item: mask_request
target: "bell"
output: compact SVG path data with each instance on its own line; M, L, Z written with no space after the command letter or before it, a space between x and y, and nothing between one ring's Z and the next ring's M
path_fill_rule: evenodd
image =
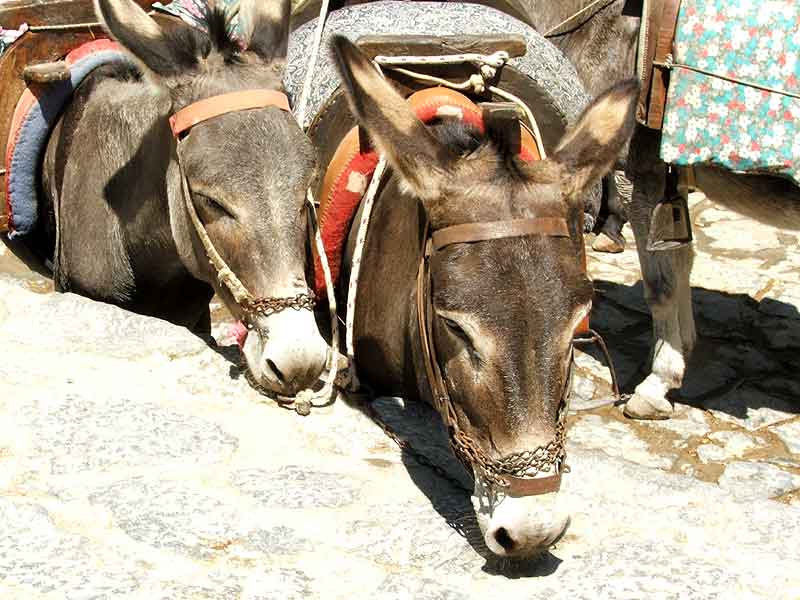
M683 172L680 178L673 172L669 172L667 179L667 184L664 197L653 209L647 243L647 251L662 251L673 250L690 244L693 240L688 205L688 187L685 183Z

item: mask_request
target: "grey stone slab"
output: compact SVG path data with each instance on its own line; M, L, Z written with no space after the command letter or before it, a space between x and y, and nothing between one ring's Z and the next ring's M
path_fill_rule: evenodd
M0 496L0 582L9 585L28 586L43 594L58 594L59 598L71 600L98 600L110 597L123 597L135 591L146 574L127 557L117 555L112 549L99 546L85 537L60 530L43 507L24 501L19 501Z
M368 506L363 517L345 524L342 534L347 552L395 569L424 565L434 566L440 572L466 576L485 564L480 554L489 555L484 544L468 498L464 493L455 493L445 505L436 506L437 511L432 511L414 502L406 502L381 506Z
M168 410L153 403L127 397L125 390L119 390L116 395L90 398L77 390L68 392L68 385L60 397L47 394L34 394L33 398L25 402L25 395L20 395L15 417L20 427L28 431L33 440L30 458L49 461L51 475L75 475L83 472L108 470L114 467L161 466L167 461L201 462L219 460L230 455L237 448L237 440L222 430L219 425L191 416Z
M442 584L434 580L425 578L414 579L398 574L388 574L379 587L370 597L379 600L465 600L470 597L464 592Z
M730 454L723 447L713 444L702 444L696 448L697 455L701 462L705 464L712 462L720 463L729 458Z
M113 513L117 526L133 539L153 547L167 550L199 559L211 559L223 556L256 555L266 556L294 554L311 548L311 542L301 537L288 524L265 528L258 525L246 512L206 493L172 481L152 481L132 480L115 484L90 496L90 501L95 505L102 505Z
M354 479L342 477L341 473L319 471L312 468L295 465L287 465L277 470L253 469L240 470L232 474L232 484L244 493L253 497L266 507L302 509L311 508L339 508L356 503L360 493L358 485Z
M590 414L583 416L572 425L568 432L568 443L577 445L583 448L601 450L610 456L620 457L638 464L665 469L670 469L674 461L674 457L663 456L650 451L646 442L639 438L629 426L612 420L606 420L599 416Z
M726 466L725 470L719 480L720 487L729 490L738 501L749 501L766 498L773 498L800 488L800 475L795 475L770 464L751 462L732 462Z
M708 438L724 445L724 449L729 457L741 457L747 452L756 448L762 445L753 436L737 431L721 431L708 434Z
M44 346L51 340L54 331L58 331L58 343L72 352L89 352L104 356L135 359L161 353L173 358L198 354L207 348L206 343L197 336L187 335L186 329L158 319L143 320L130 318L130 313L117 307L72 294L55 294L39 296L0 281L0 294L16 304L36 302L36 310L29 313L26 319L7 319L0 324L0 338Z
M690 439L696 437L701 437L711 431L711 427L703 411L690 407L680 405L676 405L675 415L671 418L666 420L641 421L647 426L654 429L661 429L669 431L678 436L684 443Z
M324 591L314 584L312 576L304 570L293 568L270 568L241 579L243 590L240 600L305 600L316 597L323 597L329 590Z

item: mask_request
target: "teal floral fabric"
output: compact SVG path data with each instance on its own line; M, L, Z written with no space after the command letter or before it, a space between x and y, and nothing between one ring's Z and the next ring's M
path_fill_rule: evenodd
M24 23L18 30L11 30L5 29L0 25L0 54L2 54L9 46L26 32L29 27Z
M788 176L800 184L800 99L679 68L672 68L662 137L661 156L667 162L680 165L712 163L732 170L766 172ZM796 94L800 93L800 3L796 0L683 0L679 15L675 43L674 61L725 76Z
M178 17L195 27L204 29L203 14L206 9L206 4L205 0L175 0L167 4L157 2L152 5L153 9ZM239 5L240 0L217 0L215 4L219 6L224 6L225 10L231 17L231 25L233 36L241 39L238 15Z

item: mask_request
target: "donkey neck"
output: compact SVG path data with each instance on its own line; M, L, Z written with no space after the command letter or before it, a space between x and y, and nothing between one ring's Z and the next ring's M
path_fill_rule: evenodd
M396 181L393 177L383 187L375 201L361 263L354 323L354 346L359 377L378 393L417 396L417 373L425 373L417 359L419 336L416 314L416 278L421 252L425 214L418 200L399 191ZM361 210L355 216L345 249L341 281L343 294L347 293L353 254Z

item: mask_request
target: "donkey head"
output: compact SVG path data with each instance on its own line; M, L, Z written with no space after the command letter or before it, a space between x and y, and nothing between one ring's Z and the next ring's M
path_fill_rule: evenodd
M486 137L456 120L427 126L418 120L408 105L357 48L343 38L336 38L334 47L353 113L392 166L404 189L422 203L433 231L453 225L536 217L565 218L571 237L533 235L450 245L435 251L431 260L434 340L443 377L456 409L460 427L479 443L486 454L495 458L544 445L554 438L558 412L567 383L573 332L590 310L593 288L582 266L582 193L610 169L619 151L632 132L636 83L622 83L596 99L546 161L521 162L502 133L504 128L490 128ZM519 498L504 496L476 469L474 502L479 524L488 547L498 555L526 557L552 544L563 534L570 520L558 493Z
M315 170L315 153L309 141L291 115L275 106L227 113L195 125L177 145L164 122L164 143L175 145L167 183L171 227L180 258L194 276L211 284L235 316L243 319L242 308L219 282L189 217L180 176L182 167L192 201L214 247L251 294L257 297L289 298L308 291L305 273L307 230L304 195ZM239 13L246 34L239 44L230 37L225 12L208 9L205 15L206 33L187 27L165 28L149 17L133 0L96 0L97 13L113 36L143 63L143 73L164 95L167 116L195 102L225 93L255 89L280 90L287 48L290 0L243 0ZM249 317L255 335L249 335L243 349L251 372L262 385L277 392L291 394L315 381L324 366L326 348L311 311L287 309L268 316Z

